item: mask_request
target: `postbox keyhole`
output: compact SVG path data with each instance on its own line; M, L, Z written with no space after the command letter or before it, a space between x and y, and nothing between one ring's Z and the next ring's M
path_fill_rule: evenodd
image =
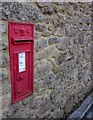
M19 76L19 80L23 80L23 77L21 76Z

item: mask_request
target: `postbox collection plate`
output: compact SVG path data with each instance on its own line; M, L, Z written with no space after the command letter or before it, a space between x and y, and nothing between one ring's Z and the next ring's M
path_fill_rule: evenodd
M17 22L9 22L8 25L8 37L9 47L10 63L10 69L11 85L12 101L12 103L15 103L32 94L33 92L33 88L34 72L34 25L33 23Z

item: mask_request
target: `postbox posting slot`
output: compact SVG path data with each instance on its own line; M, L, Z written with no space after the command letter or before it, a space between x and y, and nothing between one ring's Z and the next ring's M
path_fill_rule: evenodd
M17 38L12 38L12 43L16 44L25 43L29 43L34 39L32 38L28 39L26 38L22 39L24 38L15 39Z

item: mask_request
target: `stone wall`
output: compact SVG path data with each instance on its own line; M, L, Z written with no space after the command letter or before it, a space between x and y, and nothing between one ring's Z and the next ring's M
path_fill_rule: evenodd
M2 82L2 97L0 93L0 101L2 101L2 105L1 107L0 113L3 112L3 118L38 118L63 118L67 116L73 109L76 105L80 103L86 95L86 94L90 92L92 88L91 71L91 42L92 44L91 37L91 3L57 3L59 2L51 3L17 3L19 2L13 3L2 3L2 21L0 24L0 33L2 33L2 37L0 43L1 44L0 51L0 86ZM9 20L18 21L34 22L35 26L35 49L34 53L35 55L34 62L35 60L34 67L34 94L13 105L11 103L11 80L9 71L9 56L8 51L7 24Z

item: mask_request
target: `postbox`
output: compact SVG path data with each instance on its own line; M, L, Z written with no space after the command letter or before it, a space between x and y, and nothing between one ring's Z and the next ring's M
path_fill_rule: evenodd
M12 103L15 103L32 94L33 92L33 88L34 72L34 25L33 23L17 22L9 22L8 25L8 36L9 48L10 64L10 69L11 85L12 101Z

